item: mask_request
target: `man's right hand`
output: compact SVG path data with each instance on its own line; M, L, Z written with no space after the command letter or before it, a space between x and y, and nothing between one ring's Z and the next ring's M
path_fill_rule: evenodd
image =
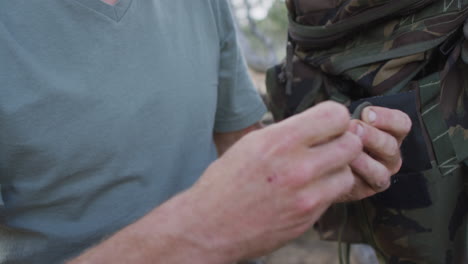
M216 249L219 254L237 259L257 256L276 248L306 231L336 199L350 191L354 183L354 177L349 165L362 151L361 138L347 131L350 124L350 115L346 108L336 103L326 102L280 123L249 134L232 147L217 161L210 166L195 186L185 193L192 205L192 212L187 218L200 221L200 229L190 231L194 242L207 243L204 247Z

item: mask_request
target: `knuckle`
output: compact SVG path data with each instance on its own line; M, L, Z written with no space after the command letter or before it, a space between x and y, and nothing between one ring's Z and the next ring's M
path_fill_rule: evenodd
M361 176L365 178L367 183L374 191L378 192L383 190L389 185L391 173L389 169L382 164L376 161L372 161L371 159L359 159L354 162L360 169Z
M351 134L352 138L353 148L354 146L353 150L356 151L362 151L363 147L363 143L362 141L357 135Z
M407 114L402 111L398 110L394 110L395 114L396 112L395 116L394 120L395 120L397 124L402 124L401 127L401 131L405 133L409 133L411 129L412 125L412 122L410 118Z
M391 171L390 169L392 175L393 175L399 172L401 168L403 162L401 158L402 157L398 158L396 163L393 167L392 165Z
M298 133L291 132L289 133L284 133L281 138L277 139L276 143L279 151L286 151L288 150L300 141L300 137L299 137Z
M323 103L318 104L318 106L323 108L332 109L337 108L342 106L341 104L334 101L328 100L330 101L321 102Z
M314 160L310 160L303 168L304 171L308 171L306 172L310 175L314 175L314 174L318 175L322 175L327 168L329 167L329 163L328 165L325 161L326 160L322 160L321 157L318 157Z
M394 137L388 136L386 142L384 146L384 149L390 157L394 158L400 155L400 151L399 146L397 141Z
M332 195L335 199L341 197L339 196L344 196L351 192L355 184L355 178L353 174L351 169L348 167L346 167L340 170L335 177L335 179L333 182L333 186L330 186L331 190L335 190Z
M350 116L349 112L347 108L340 104L336 104L334 105L333 114L334 120L335 122L346 123L350 121Z
M281 141L270 142L270 145L266 146L265 148L265 152L268 153L273 156L281 156L288 152L288 145L285 141L281 140Z
M389 136L386 135L380 132L374 131L373 135L373 139L374 147L375 147L380 150L385 152L388 151L389 140Z
M388 159L389 157L393 157L399 154L399 146L397 141L395 137L394 137L389 134L374 130L373 133L372 137L370 140L369 144L371 144L377 153L382 153L380 154L385 156L381 158Z
M350 120L350 114L347 108L344 106L340 104L339 103L336 107L335 114L337 119L341 120L341 121L345 122Z
M328 101L319 105L321 111L322 110L324 114L324 115L327 119L331 119L330 122L336 122L345 123L349 122L350 118L350 116L349 112L347 108L341 104L332 101Z
M259 137L258 140L264 140L266 138L268 139L266 143L265 149L270 152L276 155L283 155L288 152L297 145L300 140L298 133L293 132L295 131L285 133L283 129L282 131L276 131L279 136L273 135L275 136L267 137L265 134L263 137ZM252 143L255 144L255 142Z
M355 184L355 179L353 175L352 171L348 166L343 173L344 174L343 181L343 187L347 193L348 192L351 191Z
M277 137L273 130L268 131L255 131L247 134L243 139L245 138L245 142L249 147L254 149L256 152L261 154L260 157L267 157L283 155L290 149L291 143L291 137L287 135L283 137Z
M303 197L298 197L298 198L295 203L295 207L298 214L301 215L308 215L315 212L319 205L319 204L318 200L312 197L306 196L301 196Z
M310 172L308 168L302 163L301 163L294 168L290 170L289 169L287 180L287 185L295 187L298 186L302 186L308 183L310 175Z
M361 151L363 147L363 144L361 140L358 136L353 134L349 132L347 132L343 137L340 143L340 146L339 146L341 149L350 153L355 153Z
M374 190L378 192L382 191L388 188L390 184L390 178L392 174L391 174L389 170L385 169L383 169L376 172L376 177L377 179L374 185Z

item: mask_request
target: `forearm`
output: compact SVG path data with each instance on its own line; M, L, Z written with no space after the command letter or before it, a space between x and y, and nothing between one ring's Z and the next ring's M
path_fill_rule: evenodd
M222 247L223 243L219 243L218 239L212 236L217 232L209 227L199 214L194 214L193 203L188 194L184 193L175 197L154 210L138 221L128 226L97 246L89 250L77 258L69 262L69 264L94 263L153 263L176 264L182 263L219 264L230 263L234 261L235 257Z
M225 133L214 133L214 141L216 145L219 156L220 156L225 152L240 139L247 134L251 132L263 128L262 123L258 122L244 129L237 131Z
M220 226L216 224L210 225L207 217L210 212L203 213L202 202L191 199L190 190L173 198L151 212L141 219L118 232L108 239L77 258L69 262L69 264L94 263L153 263L176 264L183 263L218 264L231 263L237 261L235 250L229 247L228 238L218 236L216 229ZM220 155L246 134L262 127L259 123L239 131L228 133L218 133L213 136Z

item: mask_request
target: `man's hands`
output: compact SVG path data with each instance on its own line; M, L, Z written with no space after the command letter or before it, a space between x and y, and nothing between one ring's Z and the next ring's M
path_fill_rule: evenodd
M280 123L249 134L237 143L206 171L200 180L187 194L201 201L194 205L194 210L207 217L202 218L205 226L214 227L211 246L220 245L227 246L219 253L247 258L263 254L298 236L310 227L329 206L333 202L367 197L385 189L389 186L390 176L398 171L401 164L399 146L410 127L409 117L398 111L374 107L366 109L363 113L363 121L351 121L347 109L336 103L326 102ZM203 241L202 229L198 241Z
M359 200L373 195L386 189L390 186L390 176L398 172L402 163L400 152L400 147L404 139L411 129L411 120L407 115L398 110L373 106L366 108L363 112L360 120L353 120L351 121L349 130L359 135L364 146L364 150L350 165L356 177L354 186L351 192L340 198L339 201Z
M336 198L349 192L353 186L354 180L349 164L362 152L362 145L359 137L347 131L350 119L347 109L335 103L324 103L303 114L295 116L281 123L250 133L233 146L217 161L210 166L196 185L189 191L189 195L199 202L193 205L203 218L204 225L211 227L215 239L213 245L228 245L229 250L219 252L224 255L230 255L226 252L233 250L232 255L244 258L251 257L265 253L302 233L311 226Z
M208 168L197 183L187 191L171 199L135 223L125 228L106 241L76 259L71 263L181 263L226 264L269 252L301 234L311 226L332 203L369 196L388 187L390 175L399 169L401 162L399 146L410 128L410 120L402 112L376 107L367 108L363 113L363 121L351 121L347 109L336 103L326 102L282 122L246 135Z

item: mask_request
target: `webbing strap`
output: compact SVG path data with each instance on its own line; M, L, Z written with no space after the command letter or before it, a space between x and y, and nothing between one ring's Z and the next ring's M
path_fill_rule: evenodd
M451 141L448 127L443 117L440 105L440 101L441 81L438 73L435 73L419 81L419 92L421 103L421 115L427 132L431 140L435 155L442 175L445 176L449 174L458 168L460 163L464 161L459 159Z

